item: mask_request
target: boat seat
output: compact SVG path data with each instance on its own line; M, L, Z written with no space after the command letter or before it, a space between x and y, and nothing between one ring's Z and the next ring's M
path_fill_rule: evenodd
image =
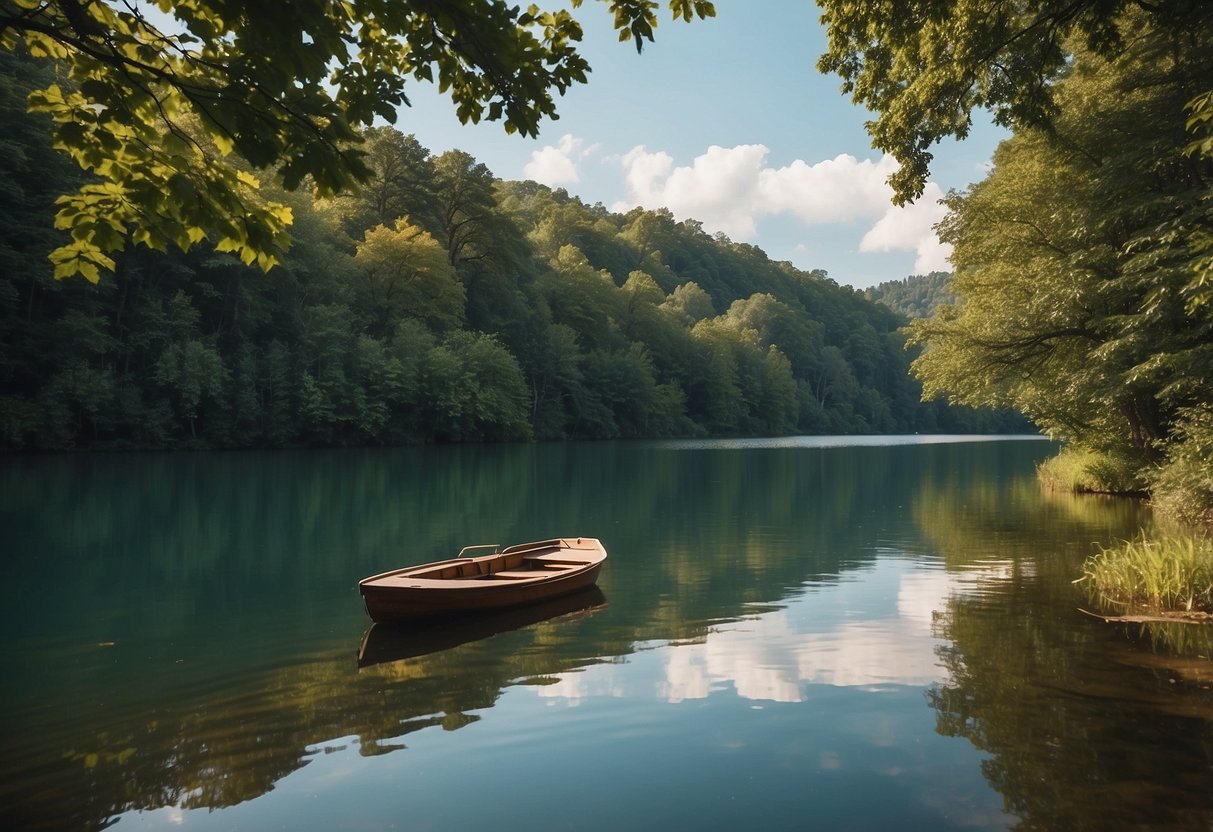
M553 559L545 558L528 558L527 560L533 564L533 568L545 571L553 571L580 567L586 565L586 561Z
M492 573L492 577L498 577L512 579L537 578L541 576L542 572L538 570L504 570Z
M555 549L523 554L523 559L529 561L545 562L560 561L568 562L570 554L576 559L576 552L570 553L568 549Z

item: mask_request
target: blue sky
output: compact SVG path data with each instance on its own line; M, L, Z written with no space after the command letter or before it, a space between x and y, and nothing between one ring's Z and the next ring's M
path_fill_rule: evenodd
M586 30L581 49L593 68L588 84L575 87L558 100L559 120L545 123L536 141L507 135L498 122L461 126L449 101L424 85L411 86L412 107L402 110L395 126L437 154L454 147L469 152L502 179L534 179L615 210L667 207L678 217L702 220L705 230L762 247L774 259L789 260L802 269L824 268L835 281L859 288L949 266L931 227L943 214L937 200L948 191L981 180L997 142L1006 135L979 112L969 138L936 146L930 185L923 199L910 208L893 208L884 180L895 163L871 148L863 123L871 116L839 92L840 79L818 73L814 64L827 45L816 5L808 0L716 0L717 18L685 24L670 20L664 2L655 41L638 56L632 43L618 43L605 5L589 0L576 13Z

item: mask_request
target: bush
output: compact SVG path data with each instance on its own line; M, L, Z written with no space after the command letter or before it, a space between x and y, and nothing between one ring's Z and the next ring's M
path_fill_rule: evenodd
M1181 414L1182 420L1176 432L1177 441L1171 448L1168 460L1151 478L1153 506L1157 511L1192 525L1213 525L1213 407L1185 409Z

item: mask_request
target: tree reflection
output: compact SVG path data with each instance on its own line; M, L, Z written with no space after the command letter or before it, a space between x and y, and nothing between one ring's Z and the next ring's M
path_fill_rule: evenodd
M41 753L37 768L20 770L22 761L8 756L4 764L10 775L3 789L5 828L35 829L48 828L101 829L125 812L172 806L217 809L259 797L318 753L335 750L331 738L354 736L360 754L373 755L407 747L408 735L433 726L453 731L476 721L513 684L569 672L601 659L584 651L586 614L576 612L452 648L359 670L348 646L250 678L239 678L230 689L155 703L128 703L121 733L99 728L90 715L24 740L41 746L71 743L70 752L58 758ZM20 772L20 784L11 776L15 764Z
M656 446L619 444L432 448L336 453L17 458L0 470L0 519L21 548L3 564L7 598L0 615L15 638L4 654L7 676L19 682L0 691L13 734L0 770L0 812L18 828L99 828L124 811L172 806L220 808L258 797L310 760L309 748L337 737L356 736L363 755L404 747L411 733L433 726L453 730L481 717L511 684L548 679L590 663L617 661L641 641L700 641L718 623L754 614L754 604L775 605L809 578L827 579L874 558L877 519L888 504L906 501L922 471L896 462L906 449L843 449L813 453L658 452ZM392 566L434 558L468 543L511 542L600 529L613 556L599 583L611 599L611 615L549 622L357 672L350 639L367 626L354 589L357 578ZM56 585L58 604L38 589Z
M1034 488L1032 482L959 492L945 487L926 489L915 507L915 515L937 543L952 570L967 570L984 561L1001 560L1006 567L973 583L970 591L950 598L936 625L937 635L949 644L940 650L948 681L929 690L926 698L938 714L939 733L964 738L991 756L981 767L1023 829L1106 830L1128 828L1208 829L1213 821L1213 713L1207 672L1175 673L1188 662L1126 639L1123 632L1078 612L1083 596L1070 582L1085 555L1084 542L1131 535L1140 522L1139 509L1126 501L1087 500L1060 494L1041 502L1015 496L1016 488Z
M930 694L945 733L967 736L992 754L989 772L1021 817L1045 822L1066 778L1081 780L1079 761L1091 757L1088 773L1107 770L1127 747L1113 735L1121 719L1149 720L1176 693L1169 681L1145 697L1157 669L1139 668L1137 688L1114 687L1111 633L1098 622L1075 622L1068 569L1086 554L1087 541L1111 539L1136 521L1112 506L1092 512L1074 502L1043 506L1024 470L1034 450L1021 443L791 450L682 450L655 442L266 454L17 459L0 471L0 521L18 543L17 555L0 563L7 590L1 615L14 640L5 647L6 751L0 762L0 820L6 828L100 829L124 812L164 807L221 808L259 797L321 753L349 744L366 756L405 748L418 730L460 728L484 718L513 684L540 684L593 664L621 661L643 643L702 643L716 627L786 605L788 597L871 566L888 550L941 557L954 574L997 561L1004 576L949 604L940 624L951 681ZM595 534L612 554L599 582L610 606L596 615L564 615L430 652L404 650L359 670L355 654L366 623L355 588L358 578L390 567L441 556L469 543L511 543L558 534ZM1170 796L1206 777L1210 755L1190 712L1167 711L1179 759L1190 766L1165 793ZM1102 731L1099 750L1073 739L1081 730ZM1131 741L1149 748L1149 728L1138 726ZM1103 716L1082 715L1094 696ZM54 584L57 600L38 590Z

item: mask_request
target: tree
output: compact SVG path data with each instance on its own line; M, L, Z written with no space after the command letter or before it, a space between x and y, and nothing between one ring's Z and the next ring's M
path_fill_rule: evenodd
M531 429L528 417L529 394L518 361L492 337L470 332L455 332L426 354L422 367L424 408L429 412L430 431L436 438L446 441L509 441L531 438Z
M584 378L581 368L582 358L575 331L565 324L553 324L541 332L530 370L530 387L532 392L531 419L537 439L563 438L567 436L572 402L577 399Z
M324 195L347 188L370 174L355 128L379 118L394 121L410 80L431 80L452 97L460 121L501 120L507 132L536 136L541 119L556 117L554 96L585 80L590 67L576 47L582 28L567 8L552 12L512 6L503 0L458 0L437 4L423 0L331 0L309 3L246 3L229 0L157 0L158 16L135 3L13 0L0 7L0 46L64 63L68 83L52 83L30 99L33 108L53 115L55 144L100 179L63 198L56 224L72 232L72 242L55 251L57 276L81 274L96 283L102 269L114 268L109 254L132 242L163 250L171 243L184 250L213 234L219 247L267 270L277 262L277 250L286 245L290 215L280 206L257 199L258 180L245 166L270 169L288 190L308 180ZM640 49L657 23L652 0L610 0L616 30ZM715 15L708 0L669 0L672 17L688 20Z
M204 401L220 399L230 375L216 349L199 338L197 333L199 316L186 295L179 291L170 301L168 312L176 336L165 345L154 367L153 380L169 391L176 404L179 416L188 424L191 440L197 437L196 421Z
M764 348L777 346L790 362L793 370L799 377L806 377L818 366L822 344L821 327L768 293L756 293L748 298L734 301L724 318L728 324L740 330L750 329L756 333L759 345Z
M676 322L661 310L661 305L665 300L665 296L652 278L642 271L632 271L620 290L623 302L618 323L626 336L633 341L660 341L665 330L672 329Z
M444 242L451 267L470 260L477 260L488 256L492 249L492 229L499 216L494 193L494 178L488 167L464 151L452 150L442 154L434 160L434 167L439 207L435 234Z
M687 327L692 326L699 321L717 315L712 303L711 296L692 280L676 287L662 304Z
M574 245L580 248L581 236L588 218L581 206L570 201L560 202L548 201L537 217L527 236L537 255L549 259L555 257L563 245ZM515 211L516 216L523 212Z
M0 116L5 126L0 141L0 202L21 206L22 210L9 212L0 228L0 271L14 280L12 302L21 306L22 317L28 319L39 306L38 295L54 290L46 255L62 242L62 237L46 220L53 212L54 199L63 191L79 187L81 177L70 161L56 153L44 137L51 123L45 116L25 112L28 94L55 80L53 70L27 58L0 52Z
M369 179L331 201L331 208L338 213L348 234L357 240L366 230L376 225L392 226L399 218L407 216L416 224L428 230L437 227L436 218L429 216L436 205L433 162L429 150L422 146L413 135L404 135L393 127L368 127L362 131L365 161L371 172Z
M661 270L662 246L668 241L676 226L672 212L665 208L649 211L636 207L625 216L628 221L619 236L630 248L629 253L632 259L631 269L643 269L658 278Z
M834 411L849 415L852 400L858 395L859 385L841 350L832 346L827 346L822 350L821 361L818 369L809 380L809 388L813 399L823 411L829 412Z
M539 288L550 309L554 323L565 323L575 330L585 348L598 347L608 348L620 344L620 337L613 322L618 322L623 317L624 297L608 273L593 270L580 250L566 244L551 265L553 271L545 276Z
M1066 69L1076 49L1107 59L1120 54L1134 42L1121 25L1129 12L1148 18L1147 26L1180 35L1209 22L1210 6L1203 0L1033 0L1008 4L991 0L886 0L862 3L851 0L818 0L828 32L828 51L817 61L820 71L837 73L843 80L842 90L878 116L867 125L875 147L894 155L901 167L888 178L899 204L918 198L924 189L932 156L928 148L945 137L964 138L968 133L974 108L992 109L995 122L1008 127L1043 127L1060 113L1053 83ZM1166 116L1169 122L1182 125L1185 115L1182 103ZM1192 90L1192 96L1209 89L1207 75L1202 88Z
M465 293L438 242L426 232L410 224L407 218L400 218L391 229L380 225L366 232L364 240L358 245L354 260L364 276L361 286L365 299L362 305L372 310L372 333L380 337L391 336L399 319L407 316L415 317L438 329L456 327L463 321Z
M772 435L784 435L794 432L799 418L799 405L797 399L797 389L790 361L774 344L768 347L764 361L762 379L762 393L758 409L764 421L763 432Z
M998 148L992 175L966 193L952 195L941 236L954 245L956 303L910 325L914 338L926 348L913 365L928 396L947 391L953 403L1015 406L1055 436L1129 460L1130 472L1151 464L1166 464L1213 397L1213 322L1206 306L1193 302L1193 265L1199 256L1188 241L1213 228L1213 170L1208 161L1184 154L1190 139L1182 124L1169 119L1213 73L1213 19L1184 33L1156 25L1144 12L1124 22L1133 44L1111 61L1096 51L1079 50L1070 73L1052 92L1059 110L1051 129L1024 129Z

